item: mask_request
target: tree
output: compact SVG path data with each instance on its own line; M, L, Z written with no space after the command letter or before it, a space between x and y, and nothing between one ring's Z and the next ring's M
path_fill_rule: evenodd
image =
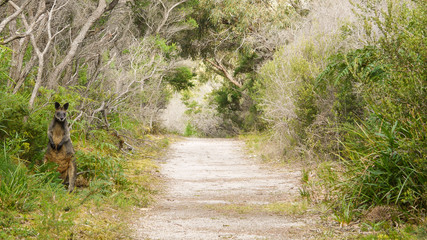
M84 24L80 25L69 18L65 21L61 21L64 16L67 17L67 12L74 6L70 6L69 0L37 1L26 0L20 5L15 4L13 0L2 3L2 5L10 4L15 10L12 14L3 19L0 24L0 34L7 36L0 44L6 44L11 43L13 52L12 61L13 66L10 71L11 81L7 84L12 87L15 94L22 86L28 74L33 68L34 64L38 62L37 75L29 102L30 107L33 106L39 89L42 85L43 78L49 80L45 83L48 88L55 88L58 83L60 75L64 70L74 59L80 46L87 36L90 29L100 18L103 14L114 9L118 5L118 0L111 1L107 6L106 0L100 0L95 10L89 14ZM67 30L70 35L75 36L71 42L62 42L67 50L65 56L57 56L58 48L53 43L57 44L61 42L61 35ZM28 49L32 49L35 53L24 66L24 57ZM48 54L53 55L54 60L48 63L45 62ZM78 30L75 34L70 27L73 24ZM9 33L2 33L7 25L9 25ZM51 71L44 71L47 65L51 66ZM58 64L54 61L58 58L62 59ZM19 43L13 43L19 39ZM55 50L53 54L51 50Z
M240 127L251 124L244 124L244 119L254 119L248 115L258 115L253 98L254 92L252 88L257 80L257 70L266 60L270 59L278 46L286 43L288 36L286 29L290 26L289 22L293 18L298 17L293 7L284 2L272 3L272 1L235 1L227 0L221 1L201 0L192 8L194 9L190 17L196 21L197 28L177 34L173 40L183 48L182 56L202 60L210 72L220 76L225 80L220 91L215 92L218 96L213 97L214 103L222 114L228 112L233 114L222 115L226 118L230 118Z

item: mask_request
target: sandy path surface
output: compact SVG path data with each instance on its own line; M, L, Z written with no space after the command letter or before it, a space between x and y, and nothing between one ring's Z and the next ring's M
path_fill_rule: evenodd
M166 240L183 239L309 239L314 231L311 220L292 214L279 214L268 209L292 203L299 197L299 186L300 172L295 170L277 169L260 163L244 154L244 143L236 140L186 138L185 140L172 144L169 154L161 168L161 173L166 177L166 190L155 206L144 214L135 225L136 231L136 239L162 239Z

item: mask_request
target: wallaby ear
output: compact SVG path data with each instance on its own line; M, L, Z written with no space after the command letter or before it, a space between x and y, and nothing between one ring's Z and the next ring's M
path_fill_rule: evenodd
M67 110L69 106L69 103L65 103L63 106L64 110Z
M57 102L55 102L55 108L57 111L60 107L60 104Z

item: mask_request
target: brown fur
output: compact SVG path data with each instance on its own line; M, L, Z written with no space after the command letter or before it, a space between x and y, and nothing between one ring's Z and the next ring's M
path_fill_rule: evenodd
M59 103L55 103L56 112L54 117L48 128L48 135L49 141L47 150L44 158L44 162L53 162L58 164L57 170L60 174L61 179L63 180L64 184L68 184L68 191L72 192L74 189L76 178L76 162L74 156L74 150L72 144L68 127L68 123L66 119L66 111L68 107L67 102L62 108Z

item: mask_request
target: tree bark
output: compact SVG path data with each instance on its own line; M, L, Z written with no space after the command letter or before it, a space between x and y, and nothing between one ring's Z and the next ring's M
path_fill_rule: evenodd
M29 101L29 107L32 108L39 89L41 86L43 73L44 71L44 54L40 54L38 57L38 63L39 61L38 68L39 68L38 71L35 85L33 89L32 94Z
M12 53L12 57L11 66L9 71L9 75L12 80L14 83L9 85L9 87L15 87L20 80L20 75L23 70L22 71L23 66L24 58L29 41L29 37L25 37L19 41L13 42L11 43Z

